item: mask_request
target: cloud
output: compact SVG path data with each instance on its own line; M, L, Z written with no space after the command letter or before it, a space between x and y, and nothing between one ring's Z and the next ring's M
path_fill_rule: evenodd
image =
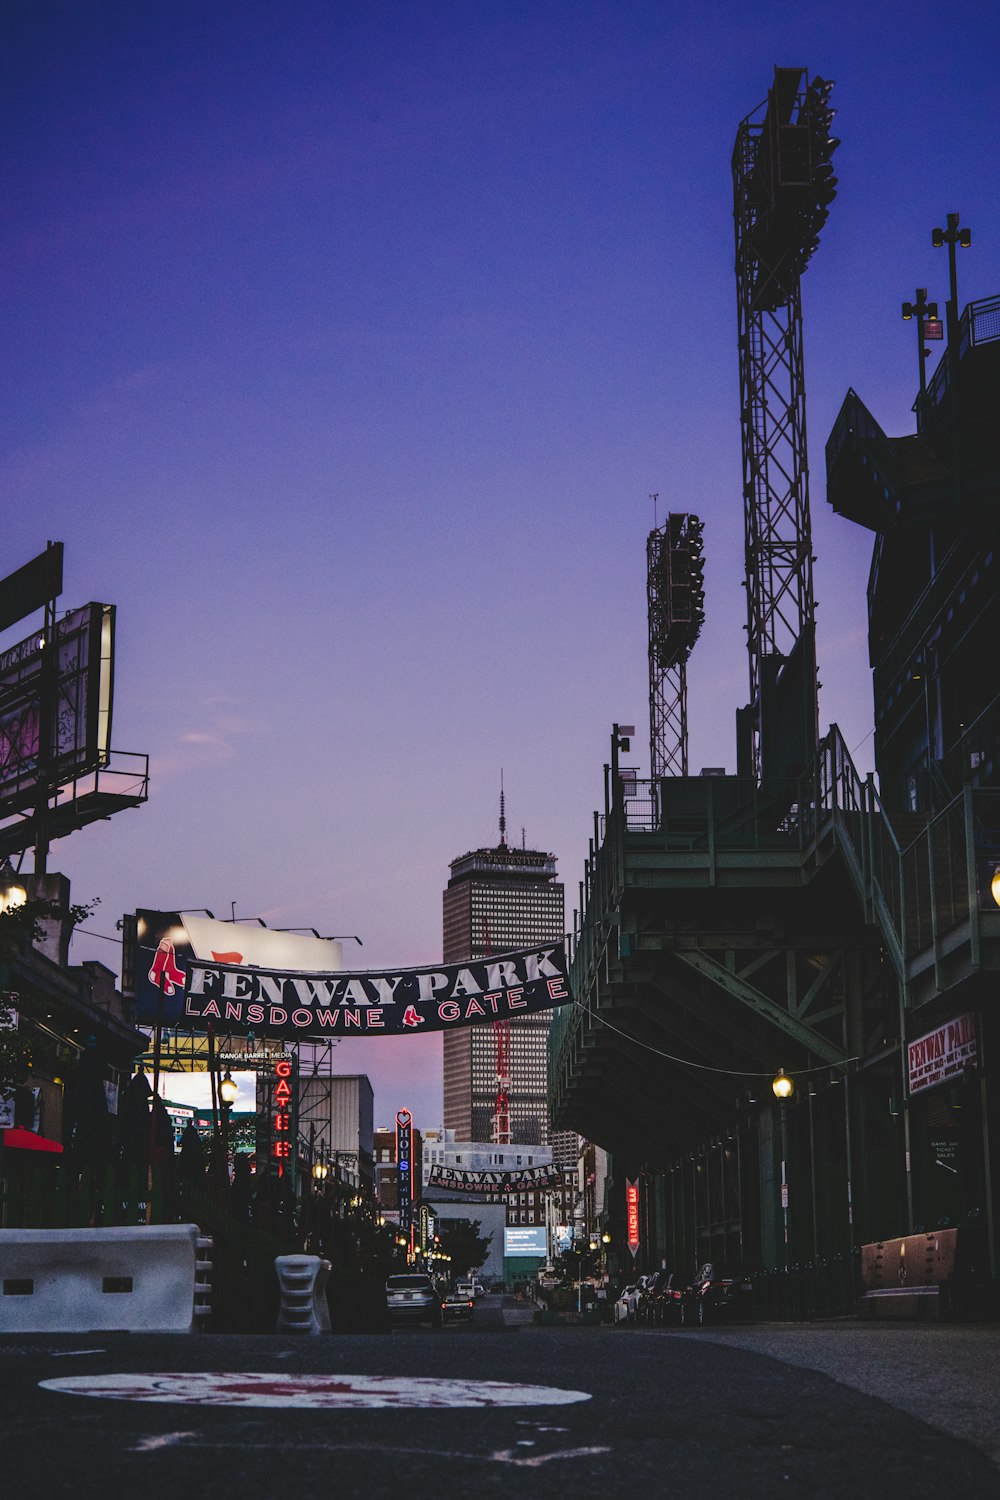
M196 724L178 733L174 738L172 748L163 755L154 758L152 768L159 775L168 775L234 759L240 751L240 741L262 737L268 733L268 725L261 719L228 712L208 712L202 724ZM233 701L219 696L206 700L204 706L207 710L214 704L224 704Z

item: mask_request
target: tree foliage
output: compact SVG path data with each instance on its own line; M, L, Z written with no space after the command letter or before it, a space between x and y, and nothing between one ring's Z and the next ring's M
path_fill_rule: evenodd
M443 1251L451 1256L451 1273L460 1275L478 1269L486 1260L492 1241L492 1235L484 1237L480 1234L481 1221L464 1219L437 1219L437 1232Z
M42 900L31 900L0 912L0 1090L23 1085L32 1069L38 1065L40 1049L49 1048L49 1043L30 1028L14 1029L15 1012L29 1021L38 1007L39 999L32 991L14 991L9 988L8 965L44 936L44 922L65 915L54 903ZM67 913L70 921L74 926L85 920L97 902L86 905L72 905Z

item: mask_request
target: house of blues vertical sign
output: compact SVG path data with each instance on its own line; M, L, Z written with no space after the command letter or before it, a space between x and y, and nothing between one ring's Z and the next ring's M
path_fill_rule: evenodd
M402 1109L396 1113L396 1154L398 1178L398 1200L400 1229L409 1236L412 1224L413 1192L413 1170L412 1151L413 1135L411 1114L408 1110Z

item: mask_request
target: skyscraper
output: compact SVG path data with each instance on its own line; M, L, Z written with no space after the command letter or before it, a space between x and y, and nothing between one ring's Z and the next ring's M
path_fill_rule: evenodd
M501 796L500 840L496 848L480 848L451 862L451 876L443 895L443 962L455 963L543 943L562 941L565 934L563 885L557 881L554 855L507 845ZM495 1139L494 1116L498 1091L497 1031L490 1022L444 1033L444 1125L461 1140L487 1142ZM549 1140L547 1085L547 1038L552 1012L512 1018L509 1024L509 1118L511 1143L546 1144Z

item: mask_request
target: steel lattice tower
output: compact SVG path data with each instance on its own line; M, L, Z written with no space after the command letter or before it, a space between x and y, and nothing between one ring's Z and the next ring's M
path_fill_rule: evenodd
M647 580L650 732L650 763L652 778L688 774L687 693L686 664L704 620L702 524L696 516L670 513L663 527L652 531L647 538Z
M808 85L804 69L775 69L775 81L766 102L739 124L733 156L734 206L743 471L752 772L758 776L768 771L761 741L767 737L768 690L798 644L802 661L804 738L815 746L818 734L818 702L814 639L815 606L806 437L806 407L800 282L836 188L829 159L837 143L829 138L829 84L818 78Z

